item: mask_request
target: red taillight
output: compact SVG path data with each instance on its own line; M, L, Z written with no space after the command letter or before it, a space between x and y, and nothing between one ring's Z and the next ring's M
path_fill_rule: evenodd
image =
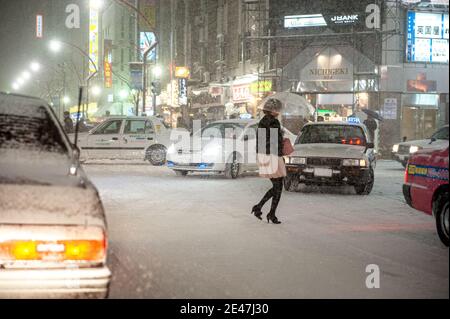
M408 171L408 166L407 164L404 172L404 182L405 184L408 183L409 176Z

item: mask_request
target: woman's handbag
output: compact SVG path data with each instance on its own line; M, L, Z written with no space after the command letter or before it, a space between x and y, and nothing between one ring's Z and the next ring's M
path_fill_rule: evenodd
M283 141L283 145L282 152L283 156L287 156L293 153L294 151L294 149L291 143L289 138L284 138Z
M285 165L283 157L279 157L275 155L257 154L257 160L259 171L260 177L269 178L278 178L285 177L287 174Z

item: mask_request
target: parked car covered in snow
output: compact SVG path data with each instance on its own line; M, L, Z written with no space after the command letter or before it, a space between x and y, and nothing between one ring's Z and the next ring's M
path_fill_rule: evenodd
M294 191L299 183L310 185L353 185L357 194L368 195L371 191L375 180L374 171L376 163L374 151L374 144L370 141L366 127L360 123L336 122L319 122L306 124L301 131L294 146L295 152L286 157L287 176L285 180L285 190Z
M100 159L138 159L147 160L153 165L163 165L166 161L166 154L170 138L171 131L160 118L154 116L150 117L124 116L114 116L105 120L88 132L79 134L78 139L78 144L81 150L81 156L82 160ZM74 140L74 134L70 134L70 139Z
M96 188L88 179L79 164L77 148L72 145L51 108L44 101L34 98L0 93L0 297L52 298L69 297L103 298L107 296L111 273L106 265L107 253L107 226L103 206Z
M447 124L438 130L428 139L419 140L407 141L393 145L392 150L392 154L395 160L399 161L405 168L407 163L410 156L416 152L422 149L432 149L444 147L449 145L449 127Z
M256 137L258 124L258 120L242 119L234 119L213 122L207 125L194 134L187 145L173 143L168 151L167 166L180 176L185 176L190 172L198 172L224 174L227 178L236 179L241 173L258 170L256 162ZM283 127L285 137L290 139L292 143L295 141L295 135Z
M445 245L449 247L449 235L450 231L449 218L449 172L448 168L449 160L449 147L448 146L439 148L421 150L413 154L409 159L405 172L405 181L403 187L403 192L405 200L410 206L427 214L432 215L435 219L438 236Z

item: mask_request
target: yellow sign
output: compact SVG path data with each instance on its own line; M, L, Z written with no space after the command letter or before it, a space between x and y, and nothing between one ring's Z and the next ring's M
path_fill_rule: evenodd
M93 62L90 61L89 66L89 70L90 74L97 72L96 68L98 64L99 56L99 11L95 9L90 9L89 32L89 54L90 58ZM95 63L95 65L92 64Z
M251 84L250 89L251 89L251 93L261 93L272 92L272 81L270 80L261 80L263 81L258 81Z
M175 72L175 77L178 78L185 78L185 79L189 78L190 74L190 72L189 68L185 67L176 67Z

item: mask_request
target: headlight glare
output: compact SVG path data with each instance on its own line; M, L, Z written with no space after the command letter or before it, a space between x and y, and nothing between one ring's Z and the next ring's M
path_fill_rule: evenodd
M416 153L419 149L419 147L417 146L411 146L409 150L410 153L413 154L411 153Z
M397 151L398 153L399 146L400 145L397 144L393 145L392 150L392 151L396 153Z

